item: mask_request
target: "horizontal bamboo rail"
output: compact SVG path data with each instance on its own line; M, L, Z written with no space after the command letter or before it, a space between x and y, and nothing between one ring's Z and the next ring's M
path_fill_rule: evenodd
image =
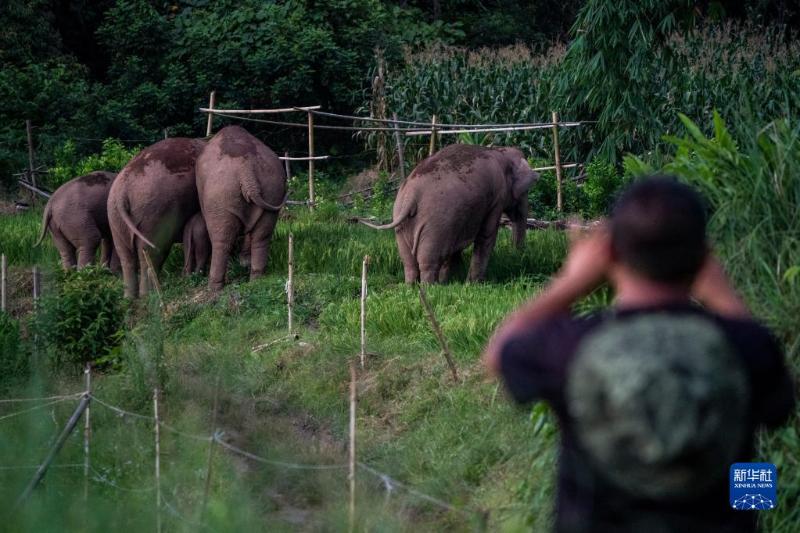
M244 114L274 114L303 111L301 112L307 112L320 109L322 107L318 105L316 106L296 107L286 108L264 109L243 110L210 108L200 108L201 112L213 114L223 114L227 113Z
M324 156L318 156L308 157L310 156L302 157L293 157L283 156L279 157L280 160L287 161L300 161L321 160L325 160L330 158L326 155Z
M522 126L500 127L489 127L485 128L481 127L474 128L454 129L439 129L439 124L436 124L436 130L420 130L406 131L405 136L421 136L430 135L435 131L436 135L445 134L478 133L501 132L526 131L540 129L550 129L555 126L562 127L571 127L580 126L582 122L561 122L557 123L541 124Z

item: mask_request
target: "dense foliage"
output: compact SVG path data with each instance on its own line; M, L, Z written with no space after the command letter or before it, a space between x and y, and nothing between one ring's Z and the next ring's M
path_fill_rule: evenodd
M18 322L8 314L4 312L0 312L0 374L3 378L3 381L9 381L24 374L28 368L27 357L21 345L19 326Z
M112 361L111 356L119 345L124 336L124 321L128 303L119 297L122 292L121 281L104 267L88 267L81 270L60 273L53 289L45 292L37 306L33 324L34 330L45 347L54 366L58 369L70 364L79 369L87 362L103 365Z

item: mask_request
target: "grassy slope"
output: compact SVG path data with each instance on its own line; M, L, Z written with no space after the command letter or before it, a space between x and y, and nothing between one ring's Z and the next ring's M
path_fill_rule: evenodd
M513 250L504 231L490 263L489 283L478 285L453 284L429 288L429 294L464 379L460 385L453 384L413 289L401 283L401 269L391 234L329 220L312 220L302 212L278 226L268 276L248 284L241 268L231 267L232 282L216 302L208 301L202 278L180 279L168 273L164 282L166 306L164 322L141 317L122 350L125 372L98 377L99 395L136 411L148 412L150 389L157 374L162 376L167 420L188 432L209 433L216 385L220 384L218 425L235 445L274 459L312 463L343 463L346 459L348 359L358 354L359 278L362 255L371 255L367 337L370 356L359 382L358 429L359 459L420 490L471 511L468 515L445 512L398 489L387 499L381 481L359 470L358 516L364 527L385 531L473 529L479 524L478 511L488 509L491 530L541 530L549 523L553 494L556 434L548 412L541 408L523 412L510 405L496 384L485 381L476 358L488 334L505 313L534 292L557 267L565 249L563 233L531 232L524 255ZM346 473L337 471L319 473L261 466L218 452L206 522L216 530L285 529L343 528L346 520ZM127 486L152 485L152 437L147 422L122 422L97 407L95 461L110 478ZM185 517L196 518L205 472L207 444L164 435L166 497ZM34 502L49 512L25 514L19 525L28 530L48 530L37 517L48 516L47 524L81 524L80 473L65 470L49 476L47 487ZM152 524L152 492L118 494L114 489L93 486L93 523L98 528L128 523ZM287 232L295 234L297 310L300 340L275 344L254 354L251 347L282 337L286 332L285 285ZM19 444L0 446L1 464L35 463L42 452L40 444L55 428L21 422L0 428L4 436L26 433L25 442L38 443L20 457ZM790 427L773 435L764 458L789 464L798 438ZM769 529L789 531L796 511L787 505ZM63 462L81 462L78 436L63 452ZM13 498L28 473L16 475L1 493ZM177 527L182 523L169 513L165 519ZM57 420L69 415L63 406ZM783 488L787 498L798 491ZM180 262L172 258L173 273Z

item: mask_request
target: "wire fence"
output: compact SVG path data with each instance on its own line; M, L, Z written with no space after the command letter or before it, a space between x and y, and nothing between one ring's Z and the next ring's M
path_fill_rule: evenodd
M314 464L291 462L271 459L241 448L225 440L225 432L218 429L210 435L192 433L181 430L165 422L153 414L145 414L131 411L98 397L89 391L82 391L73 394L25 398L10 398L0 399L2 403L44 402L39 405L12 413L4 415L0 420L17 416L43 408L83 397L105 408L119 417L146 421L154 424L177 437L197 442L214 443L231 453L260 464L283 469L306 471L344 471L349 468L349 464ZM459 507L439 498L419 490L363 462L357 462L358 468L379 480L384 489L387 504L392 495L403 492L409 496L465 518L472 518L476 513ZM88 479L94 483L106 486L125 493L150 493L157 490L159 483L136 486L124 486L86 462L81 463L49 464L45 468L60 469L71 469L84 468L89 474ZM188 518L178 510L177 506L162 498L161 503L170 515L190 526L208 529L208 525L200 521ZM0 465L0 471L23 470L41 470L45 464L34 465Z

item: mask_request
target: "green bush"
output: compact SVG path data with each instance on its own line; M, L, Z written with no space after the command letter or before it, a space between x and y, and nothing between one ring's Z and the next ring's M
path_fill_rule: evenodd
M27 359L20 345L20 334L18 322L6 313L0 312L0 380L4 381L10 378L22 375L27 371Z
M124 335L123 327L127 309L127 301L121 298L122 290L121 281L103 267L92 266L84 269L59 274L53 291L41 298L36 310L33 323L34 328L45 347L55 368L59 369L66 365L73 365L79 368L86 362L102 365L113 361L114 355Z
M55 151L54 164L47 176L47 183L54 190L64 183L76 177L84 175L94 171L103 170L113 172L119 172L141 148L139 146L127 148L117 139L109 138L102 142L101 152L83 157L79 155L75 142L71 140L66 142Z
M617 195L628 181L617 173L615 166L605 161L597 158L587 165L586 170L587 179L583 186L583 192L586 196L587 208L587 215L593 217L603 216L608 214Z

